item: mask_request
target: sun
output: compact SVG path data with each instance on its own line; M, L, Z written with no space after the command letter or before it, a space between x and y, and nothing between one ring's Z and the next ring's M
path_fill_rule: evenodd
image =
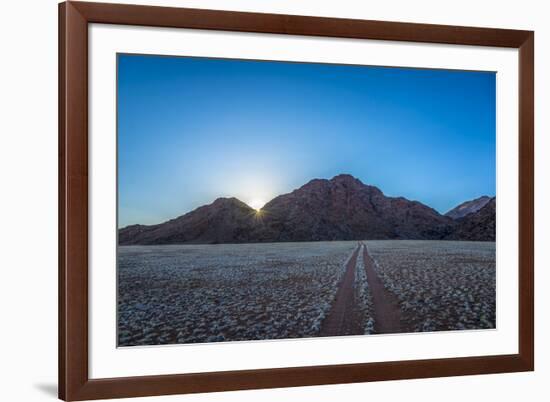
M248 203L249 206L257 211L258 211L265 205L265 201L261 200L263 199L255 198L257 199L254 199L249 202Z

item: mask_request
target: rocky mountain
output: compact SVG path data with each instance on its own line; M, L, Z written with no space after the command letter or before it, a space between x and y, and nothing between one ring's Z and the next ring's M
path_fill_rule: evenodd
M469 214L457 220L457 226L454 231L445 237L445 239L452 240L490 241L495 241L496 235L496 198L491 198L483 207L477 211Z
M265 218L264 241L354 240L359 239L423 239L441 236L449 232L450 219L442 216L434 210L418 202L405 199L386 197L377 187L366 185L351 175L339 175L330 180L315 179L295 191L275 198L262 208Z
M209 244L216 243L234 243L249 242L254 240L251 236L254 230L256 222L256 211L241 201L235 198L218 198L213 203L198 208L182 216L157 225L132 225L119 230L119 244L162 244L203 243Z
M241 243L257 242L390 239L452 239L455 232L460 228L459 238L469 239L468 228L475 231L474 237L483 237L481 229L474 225L442 215L433 209L417 201L411 201L401 197L386 197L377 187L366 185L351 175L339 175L329 180L315 179L290 193L275 197L258 212L236 198L219 198L211 204L203 206L175 219L156 225L132 225L119 230L119 244Z
M486 205L492 198L488 196L483 196L476 199L465 202L452 209L444 215L453 219L459 219L468 215L474 213L478 211Z

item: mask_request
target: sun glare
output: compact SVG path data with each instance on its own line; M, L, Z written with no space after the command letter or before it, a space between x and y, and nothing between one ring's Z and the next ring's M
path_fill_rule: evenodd
M265 204L265 202L263 200L259 199L254 199L249 202L248 203L249 206L257 211L259 211Z

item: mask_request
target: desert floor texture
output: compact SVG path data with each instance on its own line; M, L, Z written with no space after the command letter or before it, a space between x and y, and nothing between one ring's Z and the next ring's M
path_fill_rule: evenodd
M121 246L118 250L118 346L127 346L273 339L496 328L496 307L495 242L376 240L297 243L140 246Z

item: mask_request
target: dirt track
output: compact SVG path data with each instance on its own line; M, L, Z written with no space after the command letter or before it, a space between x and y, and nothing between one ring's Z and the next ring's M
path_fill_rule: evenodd
M331 336L354 335L363 334L362 318L357 308L354 291L355 272L358 254L362 246L358 245L354 251L347 264L346 271L341 281L331 308L323 322L318 336Z
M355 270L357 269L357 258L359 252L363 252L365 270L374 308L374 333L381 334L402 332L401 317L401 312L397 298L385 288L377 274L374 265L374 261L369 254L366 244L359 244L348 260L345 273L339 285L332 307L322 323L319 336L335 336L364 334L364 317L361 315L354 291Z
M366 246L363 248L364 256L365 269L370 290L372 294L374 307L375 333L381 334L386 333L395 333L402 332L401 323L401 311L399 305L398 299L384 287L374 268L374 261L369 254Z

